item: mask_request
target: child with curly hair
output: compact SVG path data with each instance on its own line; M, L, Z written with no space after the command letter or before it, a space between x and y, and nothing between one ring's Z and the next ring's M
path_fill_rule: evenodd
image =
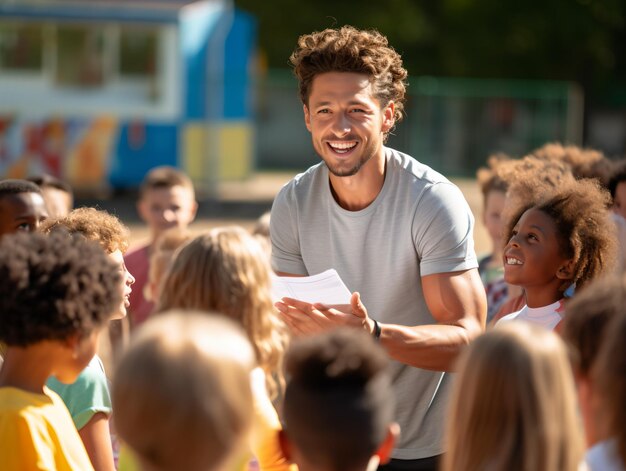
M40 188L34 183L24 180L14 179L0 180L0 238L2 235L22 231L32 231L37 230L43 221L48 217L48 213L44 199Z
M60 396L68 408L96 471L110 471L114 469L115 453L109 429L109 425L112 409L108 383L104 367L99 355L95 355L87 367L81 372L76 381L70 384L65 384L51 376L46 385ZM92 208L80 208L72 211L64 217L53 220L47 220L42 227L43 233L52 233L59 232L79 235L100 245L122 275L120 288L123 292L123 299L110 320L119 322L125 318L134 277L129 273L124 264L123 253L127 250L129 231L118 218L106 212ZM105 342L101 342L100 354L105 353L105 357L110 355L111 345L106 335Z
M258 366L252 373L256 425L253 435L252 450L262 470L279 470L288 469L289 465L279 448L278 437L280 422L270 399L278 395L284 382L282 372L283 355L288 339L286 328L275 311L271 295L271 271L268 258L259 242L242 228L232 227L215 229L192 240L178 252L163 280L157 312L173 309L184 309L220 312L240 324L249 337L255 353Z
M505 316L498 322L522 320L541 325L550 330L556 328L563 318L564 293L573 284L579 292L588 282L613 267L615 248L615 229L607 211L609 200L608 193L591 180L563 182L551 192L544 194L541 202L526 202L515 209L508 221L505 232L508 242L504 249L505 280L524 289L525 304L522 309Z
M110 260L98 245L79 237L70 237L66 234L16 234L3 237L0 244L0 339L8 345L0 375L0 461L4 469L26 469L89 470L93 468L67 409L57 394L46 387L45 382L52 375L63 382L72 383L93 358L97 347L98 335L122 301L119 267Z

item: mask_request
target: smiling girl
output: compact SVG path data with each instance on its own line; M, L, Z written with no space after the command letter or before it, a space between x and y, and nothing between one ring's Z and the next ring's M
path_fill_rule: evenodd
M564 292L574 284L578 293L590 281L609 269L614 261L615 231L606 210L609 202L608 194L593 181L582 180L564 183L548 194L539 204L522 206L514 212L505 229L506 244L503 256L505 281L510 284L522 287L525 291L526 305L520 310L504 317L500 321L522 320L541 325L550 330L555 329L562 319L563 311Z

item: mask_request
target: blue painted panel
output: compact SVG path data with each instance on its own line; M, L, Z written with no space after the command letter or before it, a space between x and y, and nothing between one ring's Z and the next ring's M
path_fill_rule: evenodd
M252 86L249 67L256 50L257 24L252 16L236 9L233 25L226 39L224 102L224 118L229 119L243 119L252 117Z
M207 49L210 37L223 15L223 6L217 3L200 7L193 8L193 14L187 13L182 15L180 21L181 53L184 62L185 80L184 115L186 119L193 120L206 118L207 102Z
M120 127L119 139L117 146L116 153L113 157L111 165L109 180L114 187L133 187L140 184L145 174L150 168L160 165L169 165L176 166L178 162L178 124L161 125L137 123L122 123Z

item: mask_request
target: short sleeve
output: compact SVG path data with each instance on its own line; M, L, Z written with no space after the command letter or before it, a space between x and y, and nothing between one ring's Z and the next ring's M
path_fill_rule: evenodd
M272 207L270 221L270 236L272 244L272 268L277 272L281 272L300 275L306 275L307 271L302 257L299 240L298 229L297 208L293 188L289 184L283 187L275 199Z
M58 394L62 399L69 411L76 428L79 430L85 426L96 413L103 413L110 417L112 410L111 400L106 376L101 362L96 356L89 365L81 373L74 383L68 385L62 384L52 377L48 381L47 386Z
M414 241L420 260L420 270L422 276L433 274L467 270L478 266L474 248L473 233L474 219L470 209L462 193L455 185L445 182L432 185L425 190L417 205L412 226Z

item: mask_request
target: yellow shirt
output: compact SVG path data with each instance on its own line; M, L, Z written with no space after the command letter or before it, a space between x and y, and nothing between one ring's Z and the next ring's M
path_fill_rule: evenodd
M57 394L44 387L44 394L38 394L11 387L1 387L0 392L0 467L9 470L28 470L88 471L93 469L84 447L67 409Z

